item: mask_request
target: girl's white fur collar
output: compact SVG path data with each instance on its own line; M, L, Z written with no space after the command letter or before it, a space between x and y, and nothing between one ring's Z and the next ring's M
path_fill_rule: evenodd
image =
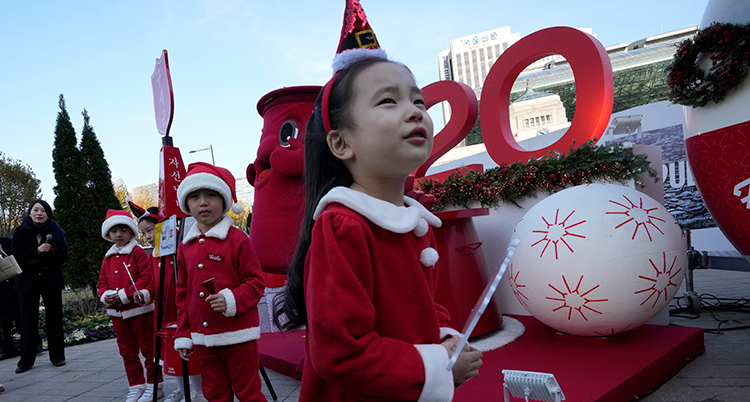
M397 206L389 202L375 198L367 194L344 187L334 187L320 201L314 213L313 219L317 219L330 203L340 203L360 214L375 224L392 232L401 234L411 232L420 237L427 233L428 226L441 227L441 221L417 201L404 195L405 206Z
M127 244L120 248L117 247L114 243L107 252L105 258L115 254L130 254L138 245L135 239L131 239Z
M206 237L212 237L224 240L226 237L230 228L231 228L233 223L232 218L228 215L224 215L221 221L214 226L207 232L205 234ZM193 223L193 224L189 229L182 242L183 244L187 244L190 241L198 237L202 234L199 229L197 223Z

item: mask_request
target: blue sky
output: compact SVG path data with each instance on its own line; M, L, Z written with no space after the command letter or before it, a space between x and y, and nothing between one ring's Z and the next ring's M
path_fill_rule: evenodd
M217 164L229 168L237 178L244 176L246 166L255 159L262 123L255 104L266 93L285 86L322 85L331 77L330 62L337 47L345 0L285 1L202 0L31 1L3 1L0 5L0 151L30 166L40 181L44 199L53 200L52 152L59 94L63 94L79 140L83 122L81 112L86 108L115 180L122 178L129 189L157 181L160 137L156 130L150 76L162 49L168 49L175 102L175 110L171 134L186 163L212 160L208 151L191 154L187 151L212 146ZM605 46L635 41L651 35L699 24L707 0L562 1L558 0L515 1L495 0L457 1L361 0L372 26L390 57L409 65L421 87L438 80L437 52L449 48L449 40L505 26L524 36L544 28L554 26L589 27ZM437 106L430 111L438 127L443 125Z

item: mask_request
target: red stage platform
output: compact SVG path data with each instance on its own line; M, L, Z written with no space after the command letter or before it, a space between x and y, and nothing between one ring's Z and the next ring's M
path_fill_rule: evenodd
M644 325L632 331L610 337L608 343L599 343L582 340L557 338L555 331L530 316L512 316L524 324L526 331L518 340L501 348L484 354L484 364L478 376L456 390L454 401L460 402L477 401L503 401L503 369L553 373L568 401L581 402L607 402L628 401L653 389L667 379L687 360L703 350L703 331L698 328L652 325ZM301 362L304 357L304 331L283 334L275 333L263 333L259 342L262 363L267 368L294 378L301 379Z

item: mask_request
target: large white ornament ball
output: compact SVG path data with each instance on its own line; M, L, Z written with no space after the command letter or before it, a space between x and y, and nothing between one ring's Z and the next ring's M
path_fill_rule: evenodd
M556 193L541 201L529 210L517 226L511 240L517 238L521 240L508 268L511 290L531 315L557 331L578 336L607 336L634 329L647 322L665 307L677 292L687 268L686 241L678 224L662 204L647 195L628 187L611 184L590 184L573 187Z

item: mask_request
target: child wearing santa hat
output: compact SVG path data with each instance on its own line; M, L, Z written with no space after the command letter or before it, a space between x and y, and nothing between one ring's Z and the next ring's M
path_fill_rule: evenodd
M274 319L286 331L306 327L306 350L299 402L403 401L448 402L453 400L454 389L478 374L482 353L471 346L458 350L459 333L451 327L448 311L434 299L439 273L437 245L432 227L440 227L441 221L415 199L404 196L404 184L409 174L426 162L432 152L433 128L424 97L408 68L386 58L358 0L347 0L339 51L333 62L334 76L319 94L305 132L305 207L297 251L289 267L287 285L282 297L274 301ZM457 353L457 363L448 369L450 357Z
M162 322L157 324L158 311L154 313L154 325L155 331L159 331L169 324L176 322L176 311L175 298L176 286L174 264L174 255L165 256L164 278L163 289L159 288L161 273L161 257L156 257L156 250L152 250L150 257L153 270L154 294L153 298L156 305L160 297L160 291L163 295L161 300ZM156 206L145 209L126 196L126 201L137 220L141 236L153 249L157 235L156 226L163 217ZM197 361L191 361L188 366L189 380L191 390L191 402L205 402L201 388L201 378ZM165 365L161 365L165 368L163 374L174 379L176 387L172 393L166 396L163 402L179 402L184 400L185 392L183 378L170 373ZM165 362L167 353L166 349L162 347L160 360Z
M151 264L148 255L134 240L138 230L136 223L129 212L109 209L102 225L101 235L104 239L114 243L107 252L103 261L97 286L100 299L107 307L107 313L111 318L130 387L126 402L145 402L153 400L153 384L147 386L146 381L153 383L155 371L153 344L154 337L152 296L154 292ZM164 399L162 380L160 375L157 391L157 400ZM145 378L139 353L143 355L147 374Z
M257 307L265 289L261 267L247 234L232 226L232 219L226 214L230 209L236 213L241 212L241 205L236 204L235 181L229 170L198 161L190 166L177 191L177 196L181 209L195 218L196 223L187 230L177 254L178 279L176 296L178 324L176 332L175 347L184 359L189 359L195 349L201 370L203 395L210 401L232 401L235 395L241 401L267 401L262 393L259 372L259 354L256 340L260 338L259 315Z

